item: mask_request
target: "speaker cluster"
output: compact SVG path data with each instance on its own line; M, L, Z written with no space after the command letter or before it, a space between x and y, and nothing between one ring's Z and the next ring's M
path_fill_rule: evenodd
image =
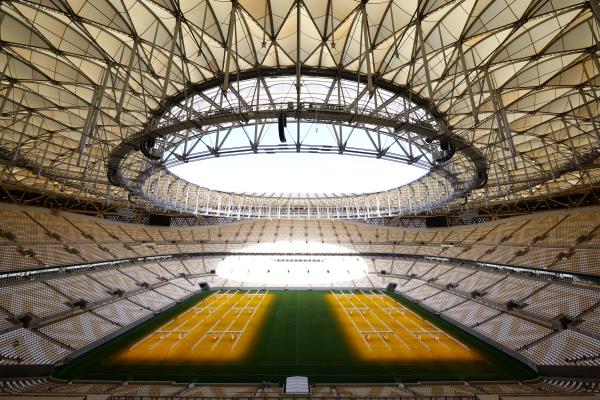
M441 149L440 155L436 158L436 162L441 163L447 162L448 161L452 158L455 153L455 147L454 143L444 139L443 139L441 140L440 141L440 151Z
M160 151L156 147L156 139L153 137L145 137L140 143L140 151L148 158L152 160L159 160L161 157Z
M279 117L278 118L278 130L279 138L281 143L286 143L286 140L284 128L287 127L287 121L285 113L280 113Z

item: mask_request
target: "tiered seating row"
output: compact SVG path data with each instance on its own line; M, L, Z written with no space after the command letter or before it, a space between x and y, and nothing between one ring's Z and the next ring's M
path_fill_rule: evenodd
M128 299L137 304L155 312L160 310L166 307L171 304L173 300L161 294L151 290L132 296Z
M571 286L552 284L535 293L524 300L528 304L525 310L534 313L550 318L554 318L563 315L575 319L582 313L586 311L600 302L600 291Z
M176 278L160 265L153 265L171 280L160 285L160 278L141 265L54 278L44 281L26 281L19 284L12 284L0 287L0 364L22 364L53 363L63 358L75 349L83 348L122 328L165 308L196 291L201 278L191 281L185 278ZM33 318L33 323L26 330L16 319L28 314ZM88 311L79 310L80 303L74 304L80 300L88 301ZM143 287L142 282L148 282L152 284L159 284L149 289ZM123 292L111 294L116 288ZM115 294L126 298L116 300ZM15 319L15 323L9 322L9 318ZM167 264L167 269L173 265Z
M521 319L509 314L503 313L473 328L477 331L514 350L519 349L538 340L551 333L552 330L531 322Z
M149 310L126 299L118 301L96 309L92 312L121 326L126 326L140 319L148 316L153 313Z
M85 312L83 313L55 323L40 328L39 331L72 348L79 349L88 345L119 329L119 326L95 315L91 312Z
M468 301L463 297L447 292L443 291L423 301L422 304L426 305L436 311L441 312L445 311L457 305L466 301Z
M548 285L548 283L540 280L525 279L514 276L507 276L506 278L485 290L485 299L498 303L505 303L511 300L520 301L527 297L544 286Z
M470 300L468 300L460 304L446 310L444 314L457 321L463 324L471 327L479 325L483 321L487 320L501 313L499 311L494 309L480 304Z
M552 319L560 315L570 316L577 322L577 317L583 314L582 321L576 328L594 334L597 329L594 325L598 312L594 308L598 302L599 291L556 283L550 284L535 280L513 276L506 277L501 274L477 272L468 276L469 281L462 287L458 285L453 293L442 291L418 278L403 280L396 290L406 296L446 316L515 351L519 352L539 364L556 365L600 365L600 340L571 330L567 330L556 332L548 327L503 311L501 305L509 300L520 300L525 304L524 311L528 314L535 314L547 319L546 324L550 325ZM497 305L491 307L468 298L479 282L488 287L479 293L482 301L491 301ZM457 268L449 269L439 265L444 270L444 274L453 274ZM463 268L456 276L466 276ZM509 284L519 289L509 290ZM549 348L555 349L545 355ZM479 274L486 277L480 280Z
M57 345L45 339L31 331L23 328L19 328L2 334L0 334L0 353L5 357L14 359L19 364L52 364L68 355L70 351Z
M421 383L408 383L401 385L311 385L311 398L331 399L335 398L372 399L420 398L425 399L452 398L456 399L465 398L472 399L479 395L497 394L502 396L519 395L532 395L537 398L547 395L565 396L571 393L597 392L600 386L600 382L587 380L569 380L555 378L525 382L515 381L491 382ZM0 383L0 389L12 394L28 394L47 393L54 396L61 394L110 394L114 396L189 398L226 399L241 398L249 399L282 398L282 389L278 384L260 385L203 385L191 383L171 383L99 382L95 383L74 381L67 383L59 383L40 378L33 378L24 380L10 380Z
M550 335L545 339L524 351L523 353L540 365L573 365L600 366L600 341L580 333L569 330L563 330L554 335Z
M404 292L412 298L420 301L427 298L437 294L441 291L434 287L425 284L420 286L419 286L414 289Z
M178 300L189 295L190 292L178 286L171 283L167 283L167 284L156 288L153 290L162 295L173 300Z
M53 213L43 209L0 205L0 217L6 222L0 237L0 271L10 271L59 265L153 255L207 251L235 251L245 245L258 242L293 241L310 241L339 244L356 251L434 255L561 271L600 275L600 213L598 208L559 211L512 218L471 226L461 226L439 229L407 229L376 226L336 220L261 220L222 225L199 227L162 228L112 222L64 212ZM177 266L173 273L188 272L185 266ZM460 280L458 276L449 275L441 279L453 281ZM414 273L426 273L416 268Z
M27 284L13 285L0 287L0 307L10 314L16 317L29 313L38 318L46 317L50 315L71 310L65 304L69 299L51 287L42 282L32 282Z
M587 332L600 336L600 305L593 310L585 314L581 318L582 322L576 328L582 329Z
M524 305L524 311L538 317L549 321L560 316L565 316L576 321L582 314L600 305L600 290L555 282L551 283L540 279L503 274L498 272L478 271L469 268L455 267L441 263L415 263L407 268L407 275L417 277L414 279L402 280L396 290L407 295L415 300L420 301L438 311L443 311L451 308L453 304L445 307L448 294L437 295L440 290L448 287L467 298L474 294L480 297L485 303L495 303L497 307L502 307L510 301ZM440 302L435 301L439 299L445 299Z

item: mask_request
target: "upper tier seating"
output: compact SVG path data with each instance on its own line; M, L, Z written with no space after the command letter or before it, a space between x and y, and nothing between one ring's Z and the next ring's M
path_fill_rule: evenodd
M144 264L134 266L126 267L120 269L120 272L130 277L139 283L146 283L150 285L160 282L160 280L158 276L144 268Z
M16 317L26 313L30 313L39 318L47 317L47 316L65 311L71 310L65 303L70 300L42 282L30 282L21 284L0 287L0 307Z
M483 292L487 288L491 286L497 282L505 276L500 274L482 271L479 271L461 281L457 287L457 289L463 292L468 293L475 291Z
M597 212L582 212L583 210L575 210L564 218L558 225L545 234L543 238L535 245L543 246L568 247L577 245L578 240L583 236L587 236L596 230L600 225L600 214ZM600 237L596 234L591 237L586 243L592 245L596 245L600 244Z
M90 279L86 276L82 275L76 275L71 277L56 279L51 279L47 281L48 284L73 300L83 299L88 302L94 302L111 297L110 288L107 287L94 280Z
M14 242L3 237L0 242L1 245L8 244L17 243L21 245L36 244L57 244L58 240L49 236L45 230L29 216L31 215L21 210L27 210L31 213L35 213L38 209L21 207L18 208L10 205L2 204L0 207L0 221L3 221L2 228L3 232L9 233L15 238Z
M104 271L88 274L88 276L98 282L99 282L113 290L117 289L125 292L134 290L139 289L139 286L137 285L135 280L124 274L118 270L108 270Z
M548 284L547 282L539 280L528 279L515 276L507 276L506 278L485 290L485 295L484 299L499 303L505 303L511 300L515 301L519 301L529 296L537 290Z
M548 318L552 318L564 315L571 318L576 318L583 312L589 309L600 302L600 291L596 290L556 284L552 284L535 293L524 300L529 305L523 310L544 316Z
M56 212L30 207L17 208L2 204L0 208L0 217L7 222L0 233L0 271L12 271L52 266L156 255L204 251L234 251L250 243L282 241L310 241L339 244L352 250L440 256L578 273L600 276L600 213L598 208L591 207L582 209L558 211L505 219L472 226L432 229L412 229L383 227L338 220L279 221L275 220L249 221L226 225L163 228L113 222L64 212ZM392 262L389 273L405 273L402 263ZM173 267L173 274L192 273L191 269L179 265ZM416 267L414 274L424 273L424 268Z

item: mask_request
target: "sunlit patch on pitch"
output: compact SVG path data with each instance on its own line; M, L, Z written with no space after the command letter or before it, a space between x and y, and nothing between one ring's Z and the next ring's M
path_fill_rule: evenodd
M386 295L375 291L357 293L345 290L332 290L327 299L339 325L344 333L346 340L358 359L372 362L432 363L437 362L467 362L481 359L481 355L455 338Z
M241 291L231 290L216 293L203 300L190 309L174 318L116 355L113 361L131 363L161 362L159 363L222 363L242 360L249 352L263 324L272 300L272 295L265 291Z

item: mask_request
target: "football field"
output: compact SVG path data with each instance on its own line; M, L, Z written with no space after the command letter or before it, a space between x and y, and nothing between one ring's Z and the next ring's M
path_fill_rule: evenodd
M286 376L299 375L308 376L312 382L387 382L420 380L491 379L521 379L535 376L534 372L523 364L396 295L374 290L287 291L245 290L231 289L199 294L69 363L54 375L59 379L125 379L206 382L281 382Z

